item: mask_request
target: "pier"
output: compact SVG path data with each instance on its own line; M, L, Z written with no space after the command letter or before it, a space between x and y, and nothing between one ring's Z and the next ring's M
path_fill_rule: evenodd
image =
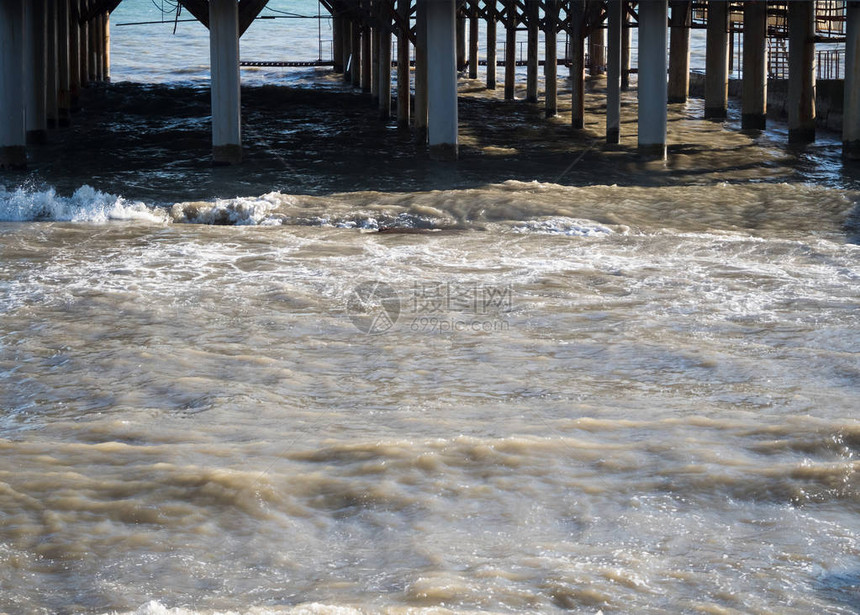
M703 121L727 118L730 76L736 64L741 83L742 130L763 130L768 124L768 83L787 80L786 105L789 143L802 144L816 140L816 75L823 68L844 81L841 124L844 159L860 161L860 1L824 0L763 1L613 0L320 0L332 20L331 60L239 62L240 38L267 5L267 0L180 0L181 8L210 30L212 159L215 164L242 163L241 66L330 66L346 83L369 94L380 120L413 130L434 160L458 159L458 78L478 79L478 66L486 66L486 89L503 88L504 98L514 104L542 105L546 118L557 115L560 80L571 91L571 126L583 128L586 77L606 79L605 141L609 145L620 143L621 92L631 86L631 72L636 74L639 155L650 160L667 158L667 106L685 102L690 94L690 32L697 28L707 32ZM28 149L49 140L52 129L73 123L82 89L93 83L110 81L110 16L122 0L0 0L0 168L25 168ZM526 66L525 99L515 101L517 65ZM486 58L479 57L479 21L485 22ZM637 66L631 66L632 31L637 30ZM526 60L517 60L517 43L525 43ZM498 50L498 28L504 29L504 48Z

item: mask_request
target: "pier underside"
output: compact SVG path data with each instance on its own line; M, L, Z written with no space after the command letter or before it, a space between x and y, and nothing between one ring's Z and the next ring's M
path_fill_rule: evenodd
M320 0L332 19L332 71L343 74L344 81L369 94L381 122L395 121L402 129L411 129L433 159L455 160L459 157L458 78L478 79L478 65L486 65L486 88L493 91L502 72L505 100L516 99L517 37L524 32L527 54L524 104L541 104L547 119L558 115L559 79L571 90L570 125L575 129L583 129L585 79L606 74L605 136L607 144L618 144L623 132L620 116L621 94L637 72L638 150L642 157L663 159L666 155L668 105L686 101L690 91L690 29L706 29L707 44L703 118L722 120L727 116L729 78L732 71L735 36L742 40L742 128L761 131L768 122L767 95L769 79L787 78L788 141L798 144L815 140L816 114L816 43L844 44L844 103L842 128L845 159L860 159L860 2L797 0L789 2L742 1L508 0ZM19 168L27 164L27 145L49 141L51 128L72 123L82 88L91 83L110 80L110 15L122 0L0 0L0 135L0 167ZM210 30L212 130L212 157L214 164L238 164L243 160L240 38L267 5L268 0L180 0L181 7ZM638 28L638 68L631 68L631 31ZM486 23L486 58L479 58L479 21ZM504 29L505 47L497 54L497 29ZM538 67L543 66L543 91L539 91Z

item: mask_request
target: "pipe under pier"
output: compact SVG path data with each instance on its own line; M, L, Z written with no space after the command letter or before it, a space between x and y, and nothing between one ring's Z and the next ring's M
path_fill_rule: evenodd
M637 30L638 151L644 158L665 159L667 149L667 105L686 102L690 88L690 30L703 28L706 38L704 119L723 120L728 112L728 90L735 36L742 42L742 129L759 131L767 126L767 88L776 68L784 70L788 81L787 110L790 142L803 144L815 140L816 43L844 44L843 157L860 161L860 0L727 1L713 0L319 0L332 17L332 70L343 75L344 82L371 94L379 118L412 129L434 159L456 160L458 156L458 78L478 79L478 65L486 65L486 89L502 86L505 100L515 100L518 36L526 47L526 98L513 104L542 104L547 118L558 114L558 79L567 80L571 94L571 126L583 128L585 76L606 75L606 143L619 144L621 92L631 86L631 31ZM0 168L25 168L28 147L50 140L51 129L72 123L82 89L93 83L110 81L110 16L122 0L0 0ZM213 162L217 164L236 164L242 161L242 123L239 50L241 37L263 10L269 0L179 0L183 8L210 30ZM479 58L479 22L485 22L486 58ZM539 67L543 66L543 89L539 90ZM498 50L498 34L504 39L503 50Z

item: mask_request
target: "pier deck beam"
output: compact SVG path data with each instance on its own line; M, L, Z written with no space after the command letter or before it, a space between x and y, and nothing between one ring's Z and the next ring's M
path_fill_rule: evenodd
M26 136L28 142L35 143L43 143L47 141L46 90L47 71L46 60L47 55L46 36L47 25L46 14L46 0L28 0L25 4L26 39L25 56Z
M458 156L458 130L456 40L456 0L432 0L427 3L427 33L428 47L434 51L429 55L428 74L429 106L428 137L431 158L438 160L456 160Z
M708 4L706 44L705 108L703 116L707 119L723 119L727 117L729 69L728 57L729 51L729 0L710 0Z
M487 89L492 90L496 90L497 80L497 20L495 12L495 6L496 0L491 0L488 4L489 17L487 21L487 78L486 76Z
M742 128L749 130L763 130L766 126L767 92L767 5L765 0L751 1L747 0L744 4L742 104Z
M692 10L691 3L687 0L676 0L671 3L670 47L668 93L668 103L686 103L689 94L690 72L690 31Z
M621 0L609 0L607 4L608 16L607 22L608 26L607 88L606 93L607 100L606 119L606 140L608 144L618 144L620 140L620 119L621 63L622 19L623 4Z
M667 28L668 6L667 0L649 0L639 4L639 58L646 58L650 60L640 62L639 68L638 91L638 148L640 155L645 158L663 160L666 156L667 111Z
M815 3L811 0L795 0L788 3L789 51L789 76L787 105L789 129L788 137L789 143L808 143L815 140L815 119L816 115L815 102Z
M852 0L847 3L846 24L846 68L844 90L843 142L843 157L850 160L860 160L860 2Z
M241 117L238 3L234 0L210 0L209 11L212 114L213 156L215 164L239 164L242 159Z
M0 4L0 168L26 168L26 141L24 79L24 0L3 0Z

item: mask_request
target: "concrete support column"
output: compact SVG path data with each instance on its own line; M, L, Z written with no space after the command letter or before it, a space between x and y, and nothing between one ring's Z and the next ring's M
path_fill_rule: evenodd
M557 115L557 42L558 10L557 0L546 0L545 8L545 63L544 67L545 87L545 109L546 117L551 117Z
M238 3L234 0L209 0L209 15L213 148L213 156L215 164L239 164L242 159L241 115Z
M628 90L630 85L631 56L632 36L632 30L630 26L630 15L627 7L628 3L626 0L622 0L623 18L623 23L621 61L621 87L622 91Z
M401 30L397 39L397 98L398 104L397 109L398 125L402 128L408 128L410 121L410 100L411 96L410 83L410 51L408 33ZM404 23L408 24L410 17L410 0L397 0L397 11Z
M815 140L815 120L816 116L815 99L815 3L811 0L795 0L789 3L788 14L789 38L789 76L787 105L789 129L788 139L790 143L807 143Z
M90 61L91 59L91 72L96 82L102 82L102 62L103 44L102 39L103 27L100 14L91 19L91 35L92 47Z
M742 129L764 130L766 126L767 92L767 3L763 0L752 1L748 0L744 3L742 104Z
M843 125L843 157L850 160L860 160L860 2L851 0L847 3L846 24L846 66L844 90Z
M465 70L467 61L466 50L466 19L464 16L458 15L456 19L456 67L458 72Z
M584 34L585 0L571 0L570 8L571 14L570 59L570 72L572 104L572 127L581 130L584 126L584 100L585 84L584 75L585 71L584 50L585 38Z
M526 98L527 102L537 102L538 98L539 38L539 0L525 0L527 25L527 85Z
M602 6L602 2L592 0L589 4L588 10L590 26L591 27L588 39L589 43L589 72L591 76L602 75L605 71L606 60L604 48L605 42L605 35L602 25L602 18L601 14Z
M416 35L417 33L415 84L415 118L414 123L416 130L416 137L419 142L426 142L428 121L428 101L429 97L428 86L428 48L427 13L428 3L433 0L416 0Z
M490 0L487 7L490 16L487 21L487 89L495 90L497 82L497 21L495 13L496 7L496 0Z
M505 62L505 79L504 100L514 100L515 96L516 52L516 20L517 6L515 0L506 0L506 15L507 19L506 23Z
M438 160L456 160L458 156L458 129L456 43L456 0L431 0L427 5L427 31L428 47L434 51L429 56L428 76L429 106L428 139L431 157Z
M26 0L25 5L25 68L26 136L29 143L43 143L47 141L46 88L47 74L47 51L46 32L47 28L46 5L46 0Z
M1 0L0 5L0 168L26 168L26 135L24 79L25 47L24 34L25 30L24 9L24 0Z
M479 21L476 7L472 7L470 11L469 24L469 78L473 79L477 79L478 75L479 55Z
M345 16L342 19L342 28L341 32L342 38L342 53L343 81L350 84L352 80L352 68L351 64L353 56L352 39L352 35L353 27L352 20Z
M80 27L79 23L80 13L80 0L71 0L70 7L71 18L69 36L70 97L72 110L76 112L79 108L79 104L81 85L80 35Z
M380 94L380 59L381 39L379 27L371 27L371 81L370 88L371 100L374 105L378 105Z
M608 144L616 144L620 142L620 118L621 106L620 102L621 80L621 54L623 11L623 4L621 0L609 0L607 4L608 55L607 59L606 140Z
M70 112L71 108L70 85L69 44L70 11L69 0L59 0L57 48L58 52L58 73L59 79L58 104L59 126L66 126L70 125Z
M669 75L668 86L668 103L685 103L689 93L690 71L690 34L692 7L690 0L676 0L671 2Z
M729 72L729 4L728 0L708 0L706 48L705 104L704 118L722 119L727 116L728 86Z
M57 31L58 15L58 0L48 0L47 11L47 69L46 92L46 113L49 128L56 128L59 124L59 112L58 107L59 69Z
M332 49L333 71L338 74L343 73L343 17L339 15L332 15Z
M370 93L372 89L372 65L373 61L372 42L372 35L370 25L366 25L362 28L361 45L361 87L363 92Z
M350 69L352 85L357 88L361 87L361 78L363 62L361 57L362 53L362 31L359 20L352 21L351 40L351 52Z
M97 19L93 18L88 21L88 54L87 58L88 66L88 73L90 82L97 83L99 80L97 65L98 43L98 24Z
M90 49L89 22L81 22L79 25L79 42L80 46L78 55L80 63L80 77L81 87L87 87L93 78L90 72L89 55ZM79 0L80 3L79 8L82 14L88 10L89 0Z
M386 121L390 119L391 115L391 96L392 92L391 83L391 65L392 61L391 52L391 33L389 29L380 28L379 36L378 87L379 107L380 119Z
M662 160L666 157L667 107L667 27L668 5L667 0L650 0L639 3L639 27L638 56L649 60L639 62L638 89L638 150L643 157Z
M102 59L102 77L104 82L110 82L110 67L111 63L110 54L110 13L106 12L103 15L103 19L102 23L103 27L102 48L103 48Z
M496 23L496 0L491 0L487 4L487 11L489 14L487 21L487 90L496 90L496 64L498 60L496 56Z

